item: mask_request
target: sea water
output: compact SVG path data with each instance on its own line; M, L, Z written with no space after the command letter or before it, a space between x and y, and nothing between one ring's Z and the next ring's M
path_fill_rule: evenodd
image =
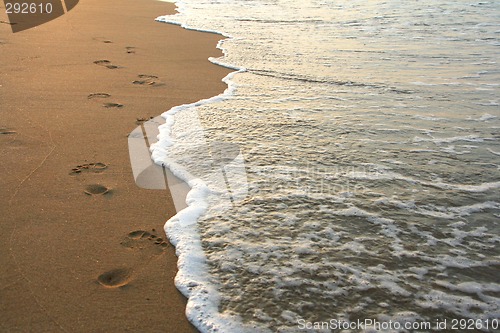
M228 91L211 99L175 108L162 115L167 119L152 150L155 161L168 167L192 186L185 209L167 223L166 230L179 255L178 287L189 299L186 315L203 332L281 331L340 331L329 324L375 321L382 323L433 323L473 320L476 331L497 331L500 308L500 2L469 0L374 1L354 0L184 0L177 3L179 14L156 19L195 30L221 32L223 57L211 61L237 70L226 79ZM373 326L349 326L352 331L371 331ZM389 331L405 331L405 326L384 326Z

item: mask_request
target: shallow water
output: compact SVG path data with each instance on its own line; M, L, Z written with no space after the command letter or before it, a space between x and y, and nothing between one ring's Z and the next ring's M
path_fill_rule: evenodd
M319 322L335 319L351 321L369 319L406 322L450 320L464 318L498 320L500 313L499 254L500 190L500 3L493 1L366 1L223 0L217 1L181 1L179 14L158 19L201 30L219 31L233 38L220 43L226 56L211 61L244 70L228 79L230 90L212 100L171 110L153 154L156 161L168 165L195 188L188 200L191 207L167 223L167 233L178 248L180 271L175 283L190 299L187 316L203 331L239 332L243 326L262 331L298 331L300 321Z

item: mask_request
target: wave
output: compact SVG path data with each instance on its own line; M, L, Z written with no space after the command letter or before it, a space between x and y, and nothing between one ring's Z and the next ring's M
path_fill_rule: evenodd
M325 84L338 86L361 87L373 88L377 89L381 89L385 91L392 92L400 94L413 94L415 91L392 87L385 85L381 84L369 83L363 83L352 81L333 80L329 78L319 78L309 77L302 75L259 69L248 68L245 70L249 73L261 76L266 76L286 80L301 81L299 82L314 83Z

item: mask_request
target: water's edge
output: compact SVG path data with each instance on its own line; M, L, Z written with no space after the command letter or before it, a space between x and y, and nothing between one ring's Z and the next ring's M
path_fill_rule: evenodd
M164 228L166 234L176 251L178 271L175 280L176 287L188 300L186 308L186 315L188 319L196 328L202 332L225 330L244 332L255 332L256 327L243 324L239 318L234 316L223 316L218 312L219 300L218 293L214 282L209 279L206 257L203 251L200 236L197 230L197 220L207 209L206 195L210 190L202 180L192 175L181 166L168 158L168 147L175 144L175 140L171 136L171 130L175 122L174 118L176 114L183 112L194 111L201 106L222 101L232 95L236 89L236 85L232 80L235 75L246 71L246 69L221 63L217 58L209 57L211 63L234 70L221 80L228 85L222 94L188 104L184 104L174 107L160 115L167 121L159 129L158 141L151 145L152 158L154 162L167 168L177 177L189 185L190 190L186 198L187 207L180 211L166 222ZM234 37L221 32L193 28L170 19L174 15L158 16L155 21L180 26L187 30L217 34L222 37L215 48L222 51L223 57L227 54L222 43ZM177 11L182 12L182 5L176 1Z

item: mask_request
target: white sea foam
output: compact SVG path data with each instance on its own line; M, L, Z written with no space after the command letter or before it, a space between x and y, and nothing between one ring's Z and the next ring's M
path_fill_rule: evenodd
M481 121L487 121L492 120L498 117L490 114L484 114L476 120Z
M493 151L492 149L488 148L486 149L491 153L495 155L500 156L500 152Z
M297 320L326 320L334 313L340 318L362 317L401 321L434 320L429 309L437 309L448 317L494 318L500 307L497 282L491 278L498 274L497 223L499 214L498 117L493 111L499 81L494 47L486 42L497 28L475 24L497 22L492 15L498 7L494 2L476 7L450 1L415 3L386 2L375 5L362 0L340 1L335 7L285 0L268 2L184 0L178 3L179 14L157 19L200 31L221 32L228 38L217 44L225 56L210 61L239 71L224 79L229 86L224 94L204 101L177 107L165 113L166 123L160 129L160 138L151 151L156 162L167 166L192 187L186 209L167 222L166 230L179 256L178 288L188 297L187 317L203 332L264 331L296 332ZM209 151L215 141L237 145L239 154L222 170Z
M483 142L484 140L493 139L491 138L485 138L479 137L475 135L469 135L465 136L458 136L443 138L432 138L434 137L429 138L415 137L412 142L432 142L437 144L450 143L451 143L459 141L472 142Z
M231 81L235 74L244 72L244 69L222 64L214 58L209 58L211 62L236 70L228 75L222 80L229 86L223 94L193 103L175 107L161 115L166 119L166 123L159 128L158 141L151 146L152 157L155 163L168 167L174 175L185 181L191 188L185 201L188 207L179 212L165 224L165 231L175 248L178 259L178 273L175 279L176 286L188 299L186 310L186 315L197 328L204 332L226 331L255 332L255 325L243 324L237 316L221 315L217 310L219 302L218 293L214 283L207 280L207 272L206 259L197 230L197 221L207 210L207 198L210 192L217 191L200 178L190 173L188 169L170 157L170 148L176 144L176 139L172 137L172 129L176 122L176 117L180 113L186 113L190 126L188 130L198 132L188 145L207 145L206 141L203 135L203 128L198 120L196 108L207 104L219 102L223 100L234 93L236 85ZM201 29L194 29L173 20L168 20L169 16L162 16L155 19L160 22L181 25L186 29L217 33L227 38L231 37L217 31ZM225 53L222 40L216 46ZM213 175L208 178L213 180ZM178 6L182 8L178 2Z
M432 116L429 116L417 115L413 118L424 120L433 121L441 121L446 119L444 118Z

